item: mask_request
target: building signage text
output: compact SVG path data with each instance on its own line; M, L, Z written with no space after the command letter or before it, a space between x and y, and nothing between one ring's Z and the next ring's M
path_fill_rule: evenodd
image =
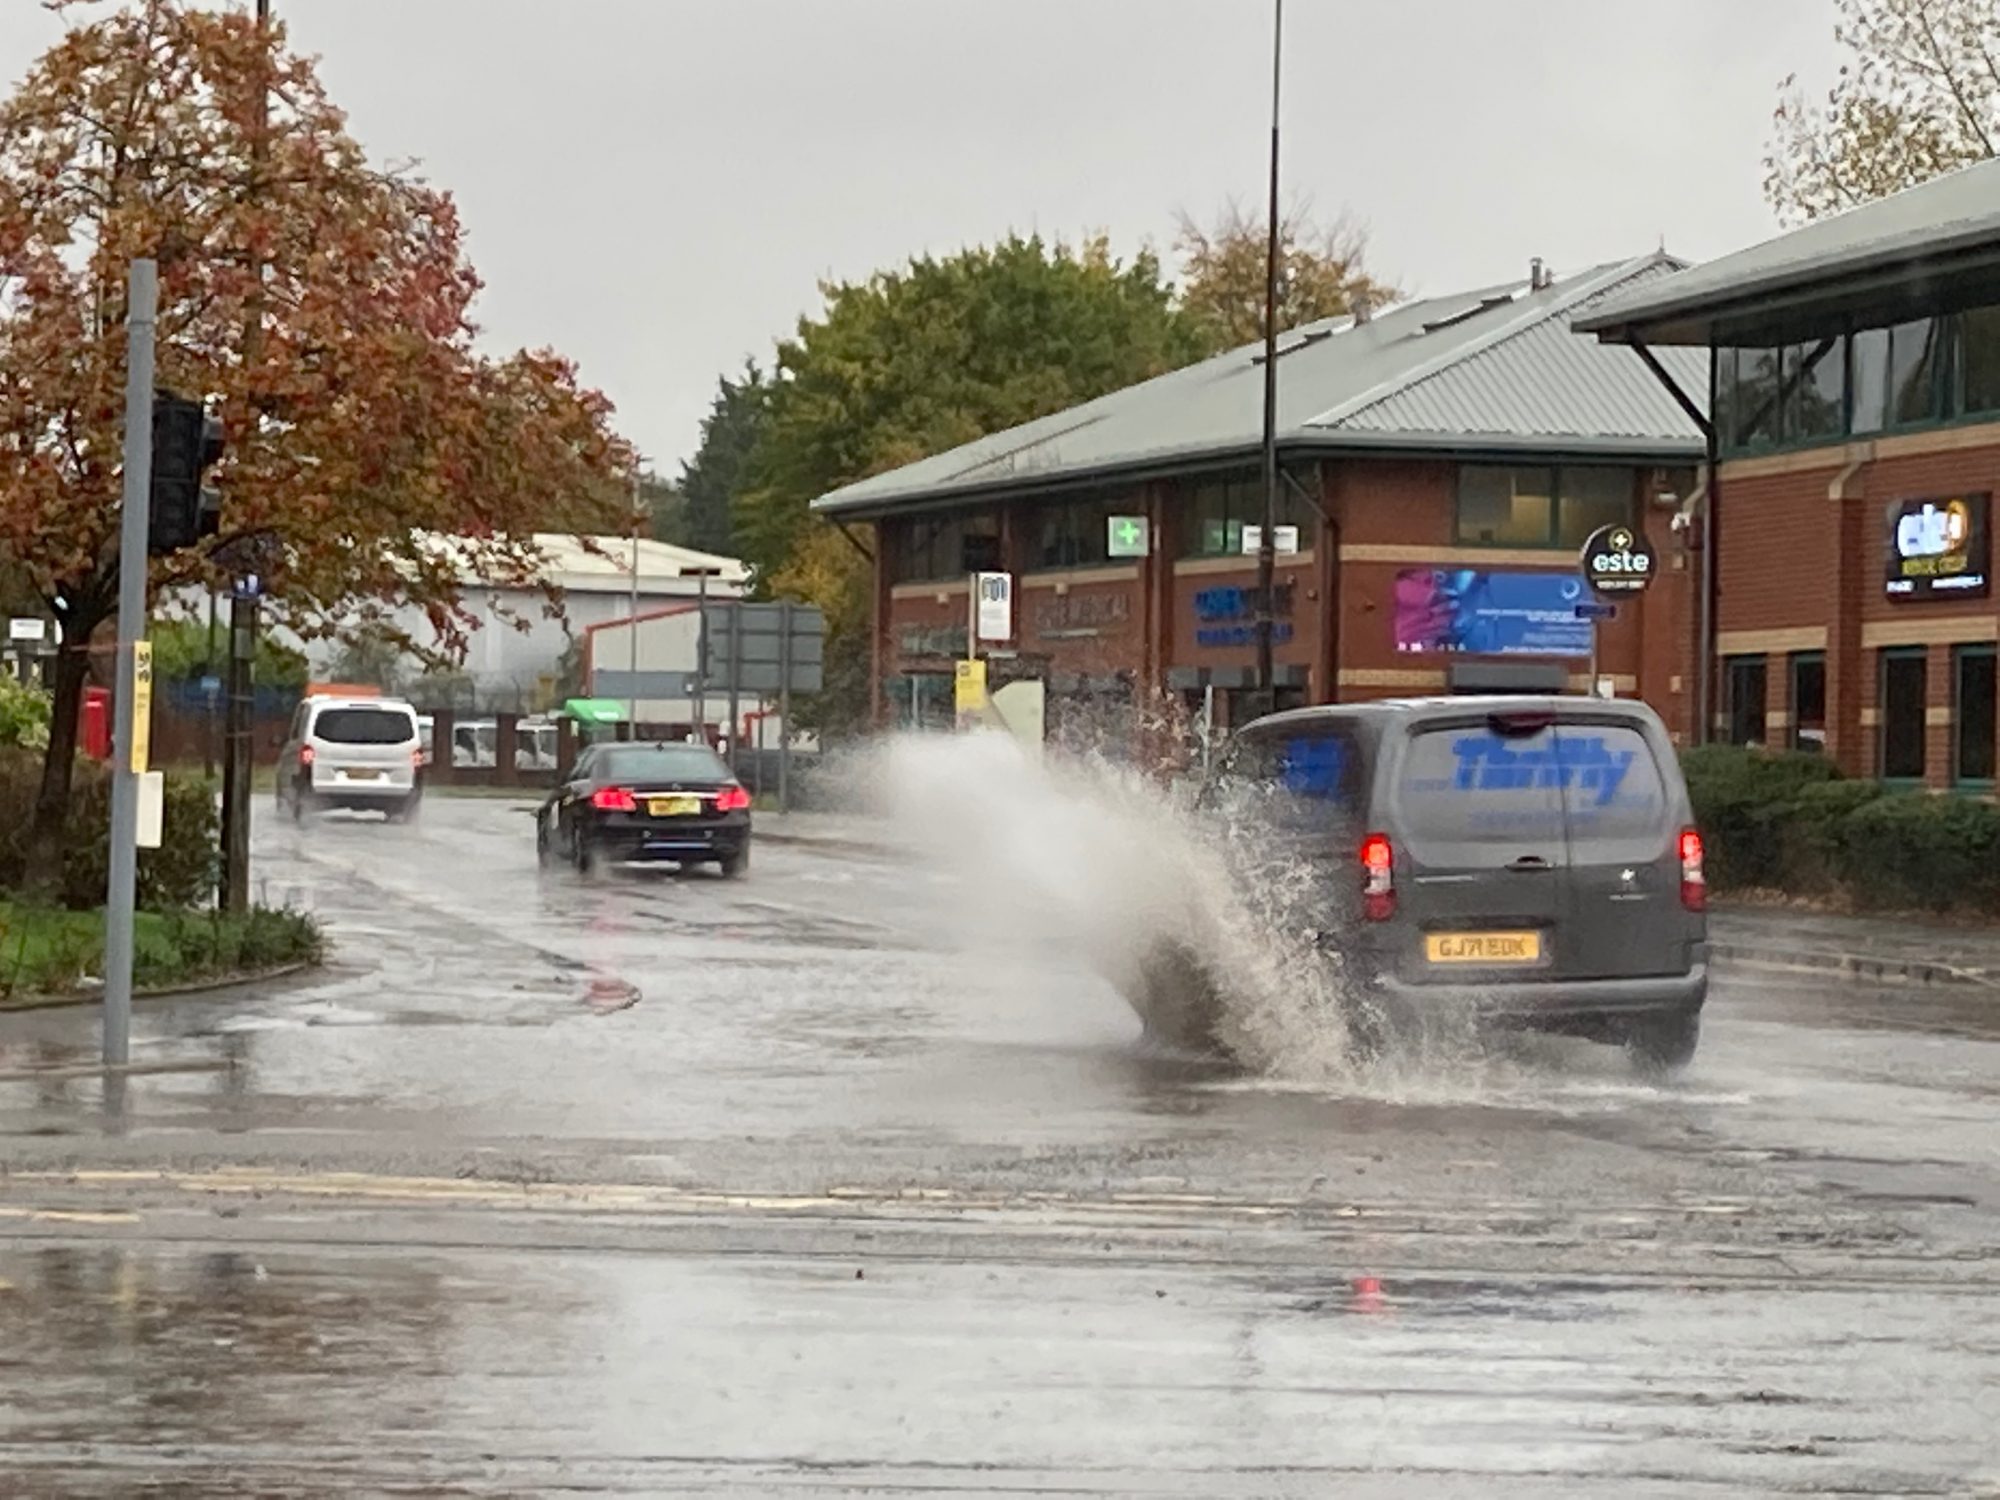
M1034 605L1035 630L1043 639L1085 638L1101 635L1106 630L1125 625L1130 620L1131 600L1128 592L1043 594Z
M1195 639L1198 646L1211 648L1250 646L1256 643L1258 590L1252 587L1222 586L1199 590L1193 598L1197 625ZM1294 585L1284 584L1272 590L1273 644L1282 644L1292 639L1294 631L1289 619L1293 609Z
M1985 597L1990 591L1988 521L1989 495L1983 494L1899 502L1890 507L1885 593L1896 600Z

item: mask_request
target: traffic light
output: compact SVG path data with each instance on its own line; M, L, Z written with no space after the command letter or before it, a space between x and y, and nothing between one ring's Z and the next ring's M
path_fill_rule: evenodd
M155 396L152 424L153 449L150 482L149 552L157 556L186 548L220 530L220 495L202 484L203 473L221 457L225 441L221 421L206 414L203 404L164 390Z

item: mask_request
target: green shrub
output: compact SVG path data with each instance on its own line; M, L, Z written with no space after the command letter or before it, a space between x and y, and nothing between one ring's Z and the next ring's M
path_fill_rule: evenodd
M214 890L219 848L219 814L212 785L200 777L168 772L164 783L165 801L161 849L140 851L137 901L143 909L164 911L205 904ZM87 911L102 905L107 884L110 774L101 764L80 758L75 768L60 885L54 896L67 908ZM29 830L41 780L42 756L18 749L0 749L0 889L19 889L26 870Z
M1783 886L1788 826L1799 798L1809 789L1838 783L1840 771L1823 757L1798 753L1769 754L1740 747L1712 745L1694 748L1682 754L1682 764L1698 826L1703 830L1710 883L1718 889Z
M42 690L21 684L10 672L0 671L0 745L38 751L46 748L51 720L50 696Z
M1967 910L1990 912L2000 908L2000 807L1973 799L1900 792L1879 797L1852 810L1836 825L1837 865L1842 884L1861 906L1880 909Z
M1844 881L1845 825L1857 810L1885 796L1881 783L1870 780L1838 780L1804 786L1779 820L1781 852L1775 885L1794 894L1828 894L1840 888Z
M251 973L292 964L319 962L324 954L324 937L311 915L288 909L254 908L242 919L212 912L141 913L134 929L134 980L140 988L167 988ZM76 992L85 975L102 975L103 929L102 914L0 904L0 1001Z

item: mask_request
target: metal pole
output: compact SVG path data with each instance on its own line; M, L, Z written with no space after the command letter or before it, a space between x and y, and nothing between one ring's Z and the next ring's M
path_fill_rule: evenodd
M1264 713L1274 708L1275 549L1278 479L1276 436L1277 418L1277 290L1280 249L1279 190L1279 110L1282 69L1283 0L1274 0L1274 28L1264 333L1263 437L1262 450L1263 503L1257 569L1256 640L1257 684Z
M249 855L254 705L254 653L258 630L258 606L254 597L247 597L241 583L231 594L223 779L224 882L223 903L226 912L241 915L249 908Z
M1600 622L1594 615L1589 624L1589 637L1590 641L1589 654L1588 681L1585 694L1592 697L1598 696L1600 628Z
M708 617L707 613L709 568L703 567L698 574L698 599L697 654L694 678L693 704L696 735L702 744L708 744L706 717L706 676L708 645L707 635Z
M123 1065L129 1057L136 888L139 768L135 763L137 643L145 637L157 291L156 265L151 259L139 259L130 264L126 318L127 370L119 576L116 718L109 842L101 1057L107 1066Z
M639 738L639 622L640 519L642 500L642 489L639 471L635 466L633 474L633 492L630 589L628 618L630 682L629 686L630 738L635 741Z
M215 589L211 585L209 593L206 649L204 655L204 679L214 678L217 682L218 692L209 692L204 681L203 695L205 715L203 752L204 756L204 780L212 781L215 775L217 715L220 681L216 652L217 640L217 605Z
M742 620L740 615L741 603L740 599L729 605L731 624L729 635L729 700L730 722L728 733L728 762L732 775L737 774L741 718L740 699L742 671Z
M788 812L790 744L791 679L793 666L793 605L788 600L780 605L780 673L779 696L780 737L778 771L778 806L781 814Z

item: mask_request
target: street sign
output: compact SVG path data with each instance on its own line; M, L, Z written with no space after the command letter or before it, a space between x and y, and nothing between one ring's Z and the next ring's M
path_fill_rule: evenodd
M237 579L233 588L233 595L236 599L250 601L259 599L264 591L261 577L255 573L246 573Z
M16 642L40 642L46 639L47 631L47 621L36 617L14 617L9 619L8 640Z
M984 713L987 705L987 677L986 662L974 659L956 662L954 685L954 708L961 727L965 727Z
M1580 563L1586 582L1595 593L1605 596L1638 595L1648 586L1657 570L1657 557L1643 535L1634 528L1623 524L1613 524L1599 529L1588 538L1581 549Z
M1574 607L1574 615L1577 619L1594 621L1615 619L1617 611L1616 605L1608 602L1585 601L1577 603Z
M1295 525L1281 525L1273 528L1273 551L1281 555L1297 554L1300 547L1300 528ZM1242 530L1242 550L1245 555L1253 555L1261 551L1262 525L1243 525Z
M703 691L724 694L734 691L755 696L776 696L788 685L783 681L789 668L789 691L797 693L819 693L823 688L825 620L818 606L800 604L712 601L704 606L699 672Z
M1107 522L1107 556L1112 559L1146 558L1150 551L1150 524L1146 516L1110 516Z
M981 641L1005 642L1013 637L1013 581L1010 574L1003 572L982 572L973 575L975 606L976 639Z
M129 769L136 775L143 775L149 768L153 672L152 642L142 639L132 642L132 680L133 694Z

